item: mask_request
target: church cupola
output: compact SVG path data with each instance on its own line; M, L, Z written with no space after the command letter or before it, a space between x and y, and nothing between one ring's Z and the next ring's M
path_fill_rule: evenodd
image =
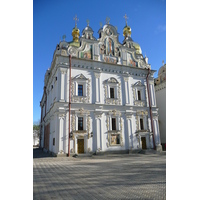
M86 26L84 30L83 28L82 34L82 38L89 39L94 39L93 35L94 31L92 29L89 25L89 22L91 21L87 20L87 26Z
M101 38L103 30L102 25L103 25L101 21L100 24L100 29L98 30L99 38Z
M75 42L79 42L80 31L77 27L77 21L79 20L75 14L75 18L73 18L75 21L75 26L72 31L73 41Z
M126 25L123 30L123 35L126 39L127 35L129 37L131 37L131 28L127 25L127 21L128 17L126 15L125 13L124 19L125 17Z
M128 18L126 14L125 13L124 19L125 17L126 25L123 30L123 37L124 35L123 45L127 47L128 48L132 48L134 47L136 51L136 54L142 54L142 51L140 45L132 40L131 35L131 30L130 26L127 25L127 20Z

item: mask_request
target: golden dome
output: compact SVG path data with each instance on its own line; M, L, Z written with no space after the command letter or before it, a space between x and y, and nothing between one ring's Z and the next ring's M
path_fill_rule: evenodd
M133 46L135 47L137 55L138 54L142 54L142 51L140 45L137 43L133 42Z
M80 30L76 27L74 27L72 31L73 41L75 42L79 42Z
M126 25L123 30L123 36L125 37L130 36L131 38L131 28L127 25Z

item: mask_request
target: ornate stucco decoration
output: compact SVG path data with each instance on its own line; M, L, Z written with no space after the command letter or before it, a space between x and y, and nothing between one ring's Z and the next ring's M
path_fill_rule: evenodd
M137 109L135 118L136 120L136 136L140 135L138 134L141 133L145 133L149 132L148 121L148 111L138 110ZM146 123L145 127L147 127L143 130L140 130L139 127L139 121L142 117L143 120L145 124Z
M71 123L73 135L73 140L76 136L80 136L83 137L87 135L89 140L90 136L90 129L91 125L90 120L90 111L83 109L85 108L81 108L78 110L73 111L72 118L72 123ZM86 125L84 130L77 130L76 123L77 118L78 120L78 116L81 116L85 118Z
M90 79L85 77L83 74L81 74L77 75L78 76L72 78L71 91L71 101L75 103L90 103L90 87L91 87L90 83ZM86 93L82 95L84 96L78 96L78 90L77 92L78 86L78 84L82 84L85 89L83 89L87 92ZM76 87L76 91L75 89Z
M138 116L147 116L148 115L148 111L137 111L136 114Z
M134 84L132 86L133 95L134 103L135 106L139 106L143 107L146 106L147 99L143 96L146 96L146 89L145 85L140 82L142 81L139 81ZM138 98L137 91L140 91L141 93L141 98L143 98L139 100Z
M76 48L72 46L71 45L68 49L68 54L72 56L77 57L77 54L78 52Z
M105 102L106 104L119 105L121 104L121 83L118 82L116 78L112 77L108 79L103 82L104 84L104 96ZM110 87L113 87L115 92L115 98L110 98L109 93L109 91L108 91Z
M107 147L112 146L121 146L125 145L123 143L122 128L123 130L123 123L121 115L121 112L117 110L110 110L107 114L106 118L107 134ZM110 130L110 118L111 118L114 117L117 119L118 126L117 124L118 130ZM111 141L112 139L112 137L118 137L120 138L120 142L119 144L115 144L113 145Z

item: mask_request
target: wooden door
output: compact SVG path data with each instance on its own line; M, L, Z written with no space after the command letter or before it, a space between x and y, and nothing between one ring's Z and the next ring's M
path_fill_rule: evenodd
M142 137L141 139L142 143L142 149L146 149L146 137Z
M77 146L78 150L78 155L80 153L84 153L84 139L78 139L78 148Z

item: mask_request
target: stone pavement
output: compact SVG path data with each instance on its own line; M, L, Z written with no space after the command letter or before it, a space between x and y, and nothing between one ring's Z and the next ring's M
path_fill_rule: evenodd
M79 200L100 199L98 200L107 199L155 199L157 200L166 199L166 155L162 154L155 154L151 153L145 154L118 154L98 156L70 158L66 157L52 157L38 149L33 149L33 200L48 200L52 199L57 200L65 199L64 200L76 199Z

